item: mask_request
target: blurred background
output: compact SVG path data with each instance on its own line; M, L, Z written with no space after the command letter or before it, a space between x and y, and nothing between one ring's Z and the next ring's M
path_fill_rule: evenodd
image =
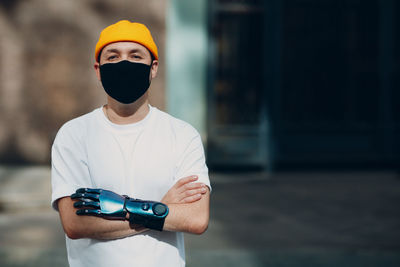
M58 130L66 121L91 111L105 103L105 94L93 70L95 45L103 28L122 19L144 23L150 28L159 49L160 63L158 77L153 81L150 92L151 104L193 125L202 134L213 186L210 227L204 236L186 236L187 266L400 266L400 178L399 173L400 141L400 2L395 0L83 0L0 0L0 266L67 266L64 237L57 213L50 209L50 148Z

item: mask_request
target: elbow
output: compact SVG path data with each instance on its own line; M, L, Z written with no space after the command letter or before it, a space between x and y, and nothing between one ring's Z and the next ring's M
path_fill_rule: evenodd
M208 228L209 220L208 216L207 218L203 218L199 219L194 222L193 223L190 232L197 235L201 235L201 234L205 233Z
M73 239L73 240L82 238L81 234L80 233L80 232L73 228L64 228L64 231L68 238Z
M67 237L70 239L74 240L79 239L79 236L77 234L70 232L66 232Z
M63 198L58 200L59 216L60 214L61 223L64 231L67 237L71 239L77 239L84 238L85 230L83 226L84 225L81 220L75 212L75 210L73 207L73 202L69 197L65 197Z
M63 224L64 231L68 238L73 239L73 240L83 238L85 237L82 232L82 230L81 232L78 226L77 228L74 224L70 223L71 224L65 225Z
M201 234L205 233L208 228L208 224L204 224L206 225L200 225L196 227L192 233L197 235L201 235Z

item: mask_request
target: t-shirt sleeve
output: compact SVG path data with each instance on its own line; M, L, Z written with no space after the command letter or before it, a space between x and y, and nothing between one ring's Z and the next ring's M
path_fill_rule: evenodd
M178 140L179 145L178 154L178 158L177 171L175 177L176 181L182 178L193 175L197 175L199 178L197 182L200 182L205 184L209 187L211 192L211 186L209 178L208 169L205 159L205 155L203 146L200 134L192 127L189 125L182 130L181 135Z
M90 187L91 181L90 177L83 145L78 138L74 136L70 129L61 128L57 135L52 147L51 157L51 171L52 193L52 199L51 201L52 207L58 211L57 200L63 197L69 196L79 188L84 187Z

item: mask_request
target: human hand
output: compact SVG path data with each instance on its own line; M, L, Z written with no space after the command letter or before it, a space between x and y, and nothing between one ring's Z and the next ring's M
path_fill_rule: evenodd
M188 176L177 181L175 185L168 191L161 201L163 203L170 204L174 204L191 203L200 200L203 194L207 193L207 186L204 184L199 182L195 183L199 178L195 175L191 176Z

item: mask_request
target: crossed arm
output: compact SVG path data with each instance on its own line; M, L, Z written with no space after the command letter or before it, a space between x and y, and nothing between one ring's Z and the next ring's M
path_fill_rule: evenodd
M169 206L169 213L165 220L164 227L164 231L175 231L201 234L207 230L209 218L209 188L203 184L194 182L198 179L196 176L190 176L179 180L166 194L161 201ZM128 221L110 220L97 217L76 215L76 208L73 207L74 200L69 197L65 197L58 200L59 213L64 230L68 237L72 239L89 238L104 240L122 238L147 231L148 229L138 225L131 225Z

